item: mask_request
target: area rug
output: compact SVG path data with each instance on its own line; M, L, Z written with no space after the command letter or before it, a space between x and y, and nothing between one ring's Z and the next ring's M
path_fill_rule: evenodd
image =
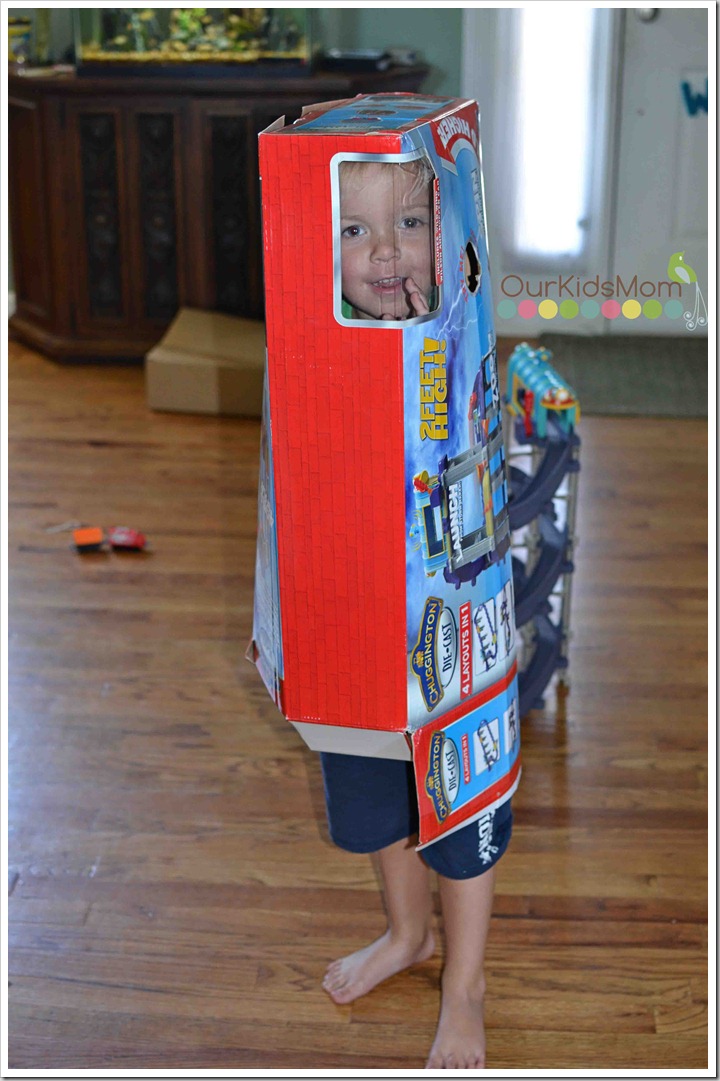
M583 413L590 415L637 415L691 417L708 417L708 338L686 337L597 336L593 337L553 334L544 334L539 341L553 353L552 364L576 392Z

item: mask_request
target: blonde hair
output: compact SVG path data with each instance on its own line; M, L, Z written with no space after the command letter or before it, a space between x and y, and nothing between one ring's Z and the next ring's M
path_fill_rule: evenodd
M385 170L390 169L395 170L399 168L415 177L415 183L410 191L413 195L429 188L435 176L432 165L427 157L423 156L406 161L362 160L349 160L340 162L339 173L341 185L353 179L359 180L368 168Z

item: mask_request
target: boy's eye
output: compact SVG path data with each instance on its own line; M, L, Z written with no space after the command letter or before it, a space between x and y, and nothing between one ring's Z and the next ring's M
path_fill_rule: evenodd
M358 225L350 225L342 229L341 236L345 238L355 238L363 235L364 229Z
M411 229L421 227L424 223L422 219L416 216L408 216L400 220L400 228Z

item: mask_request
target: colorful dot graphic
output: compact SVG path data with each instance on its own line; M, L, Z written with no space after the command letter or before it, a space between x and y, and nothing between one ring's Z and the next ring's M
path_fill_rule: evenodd
M572 300L564 300L560 305L559 309L561 317L564 319L572 319L576 317L580 309L576 301Z
M615 319L621 314L621 306L614 298L606 301L602 304L601 311L603 316L610 319Z
M666 302L664 308L665 316L673 320L680 318L683 313L683 306L681 302L675 298Z
M646 318L655 319L661 315L663 311L663 306L658 300L650 299L643 304L643 314Z
M516 314L517 308L514 301L507 299L502 299L497 305L497 313L500 318L505 319L511 318Z
M682 301L674 298L663 303L656 299L648 299L642 303L635 298L628 298L622 304L614 298L607 299L600 305L597 300L587 299L580 304L572 299L564 299L559 303L549 298L542 299L539 303L529 298L522 299L518 303L508 298L503 298L496 305L497 316L501 319L508 320L517 316L528 321L538 316L546 321L559 317L566 320L572 320L580 314L586 319L596 319L601 313L604 318L614 320L621 316L628 320L635 320L641 316L653 320L664 314L668 319L677 320L683 315L684 309Z
M538 314L544 319L552 319L558 314L558 306L556 302L550 299L544 299L538 306Z
M641 313L642 307L638 301L634 299L627 299L622 306L622 313L625 318L630 319L636 319Z

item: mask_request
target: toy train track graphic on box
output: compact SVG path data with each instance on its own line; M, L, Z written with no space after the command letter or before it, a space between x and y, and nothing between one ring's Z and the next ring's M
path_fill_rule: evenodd
M490 565L500 561L507 552L510 541L501 418L494 346L483 358L470 398L468 416L471 446L455 457L443 456L439 461L437 474L431 476L425 469L413 476L414 521L409 534L419 542L427 577L432 577L441 569L446 580L457 588L469 581L474 585L478 575Z
M473 622L479 643L481 664L486 672L496 663L499 643L497 631L495 599L491 597L477 606L473 614Z
M432 802L438 821L443 821L452 811L457 801L462 801L463 788L473 783L472 779L484 775L491 775L501 759L500 717L482 717L478 726L458 733L458 739L453 738L443 729L431 735L427 760L428 767L425 777L425 789ZM517 740L516 699L513 697L506 715L506 742L514 747Z

